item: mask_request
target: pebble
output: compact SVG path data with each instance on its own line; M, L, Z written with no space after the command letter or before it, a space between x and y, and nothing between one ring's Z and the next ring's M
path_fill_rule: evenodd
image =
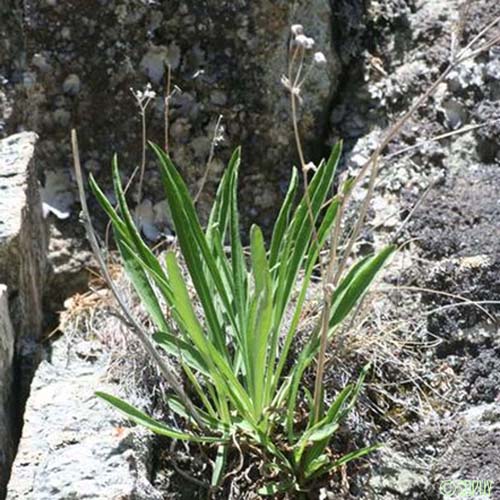
M80 92L81 88L81 82L79 77L75 74L71 74L66 77L63 83L63 90L66 94L74 96Z

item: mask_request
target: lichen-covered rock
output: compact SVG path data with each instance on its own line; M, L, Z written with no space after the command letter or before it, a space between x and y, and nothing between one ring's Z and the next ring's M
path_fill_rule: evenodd
M376 467L376 471L370 480L366 498L372 498L388 500L411 499L421 499L426 498L431 486L428 471L428 463L421 460L415 457L411 457L387 447L381 453Z
M454 417L455 425L455 431L448 447L438 461L435 471L435 483L439 485L440 481L463 480L489 481L493 485L488 498L495 499L500 497L500 485L498 481L500 474L500 456L498 452L500 445L500 406L498 402L474 407Z
M124 173L130 174L137 165L141 154L140 125L137 106L129 88L141 89L149 81L158 95L148 107L148 138L160 144L164 142L164 91L166 83L166 62L172 67L172 83L180 88L170 101L170 152L190 185L196 186L204 174L216 121L223 114L223 139L217 146L217 157L226 162L234 148L243 144L242 205L245 215L269 222L288 179L295 155L289 106L289 96L280 81L287 68L290 24L300 22L316 41L315 49L324 51L328 64L310 68L301 111L301 130L307 146L321 145L331 99L341 76L339 60L332 43L332 12L328 1L255 0L191 2L176 0L147 1L143 0L78 0L43 2L28 0L24 3L24 34L27 44L25 72L31 76L18 86L17 111L9 122L11 127L27 125L40 134L39 153L41 161L51 169L67 169L70 157L69 128L75 126L79 129L83 163L102 181L109 179L111 155L118 152ZM148 166L144 190L155 204L164 198L158 170L152 155L148 153ZM211 172L207 190L198 203L202 212L207 212L214 184L221 172ZM321 148L315 147L314 156L322 155Z
M85 342L69 347L63 338L53 344L50 358L41 363L34 378L25 413L23 433L8 487L7 500L77 500L82 499L105 500L117 499L126 500L159 500L163 498L153 487L148 479L151 465L151 435L145 431L121 426L122 422L117 413L94 395L94 391L98 389L114 394L119 392L118 387L105 382L108 358L99 343Z
M0 284L0 497L3 497L3 493L2 488L8 477L8 471L13 458L14 448L12 423L12 404L13 400L12 393L13 367L14 345L15 338L8 307L8 299L7 286Z

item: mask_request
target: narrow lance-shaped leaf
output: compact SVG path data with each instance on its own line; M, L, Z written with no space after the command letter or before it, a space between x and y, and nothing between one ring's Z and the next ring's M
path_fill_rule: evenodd
M267 401L272 380L268 377L267 367L268 341L270 337L272 325L272 301L271 278L265 250L263 234L259 227L254 225L251 229L251 252L252 272L254 279L254 300L256 304L256 318L249 331L250 341L250 358L253 365L254 388L255 392L254 397L255 411L258 416L262 415L263 406Z
M122 187L119 173L117 156L115 155L113 159L112 171L113 173L113 181L116 194L121 215L128 231L128 238L126 238L125 242L138 252L141 257L155 272L158 276L163 276L163 270L157 259L149 247L144 243L132 217L125 198L125 194Z
M228 356L225 333L220 323L219 315L215 305L217 301L214 291L210 286L209 280L216 284L218 295L225 307L229 318L232 318L231 305L213 255L209 248L204 234L202 230L187 188L168 157L157 147L152 145L160 160L162 178L165 185L167 197L181 250L204 311L211 336L220 353L224 356Z
M193 342L204 357L206 363L212 377L215 385L221 395L225 393L231 396L234 404L244 413L249 410L250 404L249 399L243 388L233 372L231 367L228 363L227 359L223 357L216 347L205 338L203 330L195 314L179 267L174 252L168 252L166 260L168 273L172 286L176 309L182 318L187 328Z
M157 327L161 330L168 331L169 327L165 320L164 313L159 303L155 292L152 287L143 267L136 260L126 244L122 240L122 236L115 230L115 238L124 264L125 270L134 287L135 290Z
M173 439L202 443L215 443L223 441L221 437L203 436L195 435L179 431L171 428L147 415L141 411L121 399L103 392L97 392L94 394L113 406L125 416L136 423L149 429L155 433L169 437Z
M280 267L275 296L275 326L280 323L291 296L299 272L304 263L304 257L311 243L312 232L311 211L314 223L317 219L323 207L327 195L332 186L341 150L340 142L333 149L328 161L319 167L309 185L309 204L305 193L297 208L290 224L284 235L286 242L280 255L286 265Z
M298 170L294 167L287 192L274 227L271 243L269 261L270 268L274 275L278 270L274 268L278 261L279 252L284 243L284 237L285 231L289 224L290 216L293 207L293 203L298 187ZM280 262L284 265L286 261L282 260Z
M338 212L339 203L338 199L333 199L328 207L318 232L319 245L312 243L310 247L306 262L304 274L300 291L295 304L293 316L284 341L283 347L279 356L277 352L278 346L278 334L280 330L280 324L274 324L274 336L271 342L271 350L274 354L275 358L279 358L276 369L273 374L273 392L275 391L280 379L294 337L302 314L303 307L310 284L313 271L319 255L319 250L323 247L335 220ZM273 371L273 366L270 362L269 369Z
M331 329L343 321L343 320L353 309L361 298L367 291L369 287L378 273L395 250L394 245L389 245L372 257L365 260L362 265L356 268L356 272L346 277L347 285L340 284L339 290L336 290L332 298L332 313L330 321L330 327Z
M243 250L240 234L239 217L237 201L238 168L234 167L230 187L230 224L231 246L231 259L233 274L233 289L238 323L240 332L244 327L244 320L246 315L247 301L247 275ZM239 153L235 163L239 166Z
M234 171L239 168L241 149L237 148L233 154L219 184L213 205L210 214L206 232L208 241L211 241L216 236L211 233L215 227L219 232L220 241L223 243L225 239L227 227L229 223L230 195L232 187L231 182L234 175Z

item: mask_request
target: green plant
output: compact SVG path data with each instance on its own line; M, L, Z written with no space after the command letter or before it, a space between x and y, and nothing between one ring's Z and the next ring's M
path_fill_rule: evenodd
M368 368L363 370L357 383L345 387L328 407L315 414L317 403L301 383L306 369L311 366L320 348L321 324L307 338L297 359L291 359L291 350L320 250L324 247L339 214L340 197L328 199L341 151L341 145L334 147L329 159L319 166L300 201L296 204L298 173L294 169L288 191L275 224L268 249L260 227L253 225L250 232L250 256L246 257L240 236L237 190L240 150L234 153L221 181L206 230L202 229L188 189L167 154L152 144L160 163L161 173L182 257L189 274L185 276L174 251L167 251L164 266L143 241L134 223L121 186L116 157L113 166L113 177L118 206L116 211L91 176L90 187L111 220L126 272L150 315L154 328L153 341L168 354L177 358L185 376L187 389L182 391L180 382L171 388L178 393L166 397L169 408L184 419L185 430L174 429L152 418L120 399L104 393L97 394L135 422L174 439L216 444L218 448L212 482L220 483L231 442L249 443L262 454L273 480L261 487L260 494L306 489L311 481L339 466L372 451L376 446L363 448L334 460L326 450L341 421L354 405ZM364 257L348 271L330 296L328 327L329 339L358 303L394 249L388 246L375 255ZM304 398L308 406L305 419L297 406ZM291 311L291 321L284 320Z
M315 42L305 35L301 25L292 26L288 73L282 80L290 94L294 132L302 173L304 195L296 205L298 174L295 169L267 249L260 228L253 226L250 233L250 257L246 256L240 237L239 218L236 196L240 153L236 151L221 181L206 230L201 227L189 192L167 154L152 144L157 154L182 257L189 274L185 276L174 251L167 252L164 264L144 243L128 209L115 157L113 175L118 204L116 210L108 201L94 180L90 179L91 188L111 220L125 269L150 316L154 331L152 337L130 313L108 272L93 230L86 204L75 130L71 134L82 209L89 238L104 277L120 306L126 323L137 335L148 353L156 362L175 394L166 397L170 409L182 417L184 429L176 429L154 419L120 399L104 393L97 394L136 422L170 438L197 442L218 447L212 482L219 485L232 442L249 445L261 455L269 472L259 493L273 495L279 492L303 491L316 479L334 469L373 450L376 444L333 459L327 448L341 421L355 404L368 369L364 367L357 382L344 388L326 409L323 389L326 349L346 318L353 314L376 275L395 249L390 245L374 255L365 257L347 270L347 263L366 216L378 171L378 161L387 146L417 109L424 104L457 65L486 51L500 40L498 36L479 43L498 22L496 18L460 50L458 32L446 69L389 130L354 178L341 183L336 197L329 199L341 148L336 145L329 159L318 166L306 162L300 140L297 111L302 87L311 67L303 72L307 53ZM321 319L308 338L301 339L299 355L291 355L291 348L296 337L308 290L316 265L320 268L323 292ZM351 193L368 176L366 197L358 208L354 225L345 236L344 215ZM306 370L315 362L316 378L313 395L303 383ZM166 356L159 355L157 346L176 358L184 373L184 382ZM325 57L317 51L314 62L325 64ZM168 103L166 99L166 143L168 149ZM319 259L322 250L328 246L327 259ZM312 169L316 172L309 183L308 176ZM145 144L145 129L143 116L143 140Z

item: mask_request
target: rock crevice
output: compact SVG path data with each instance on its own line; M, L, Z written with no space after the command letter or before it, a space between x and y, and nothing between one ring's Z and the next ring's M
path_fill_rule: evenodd
M46 255L47 241L38 181L36 176L34 155L37 138L35 133L23 132L9 137L0 141L0 285L2 291L0 317L0 415L0 447L3 452L0 457L0 498L6 481L21 427L23 406L29 391L29 386L34 369L37 363L37 352L43 326L43 312L42 301L46 269Z

